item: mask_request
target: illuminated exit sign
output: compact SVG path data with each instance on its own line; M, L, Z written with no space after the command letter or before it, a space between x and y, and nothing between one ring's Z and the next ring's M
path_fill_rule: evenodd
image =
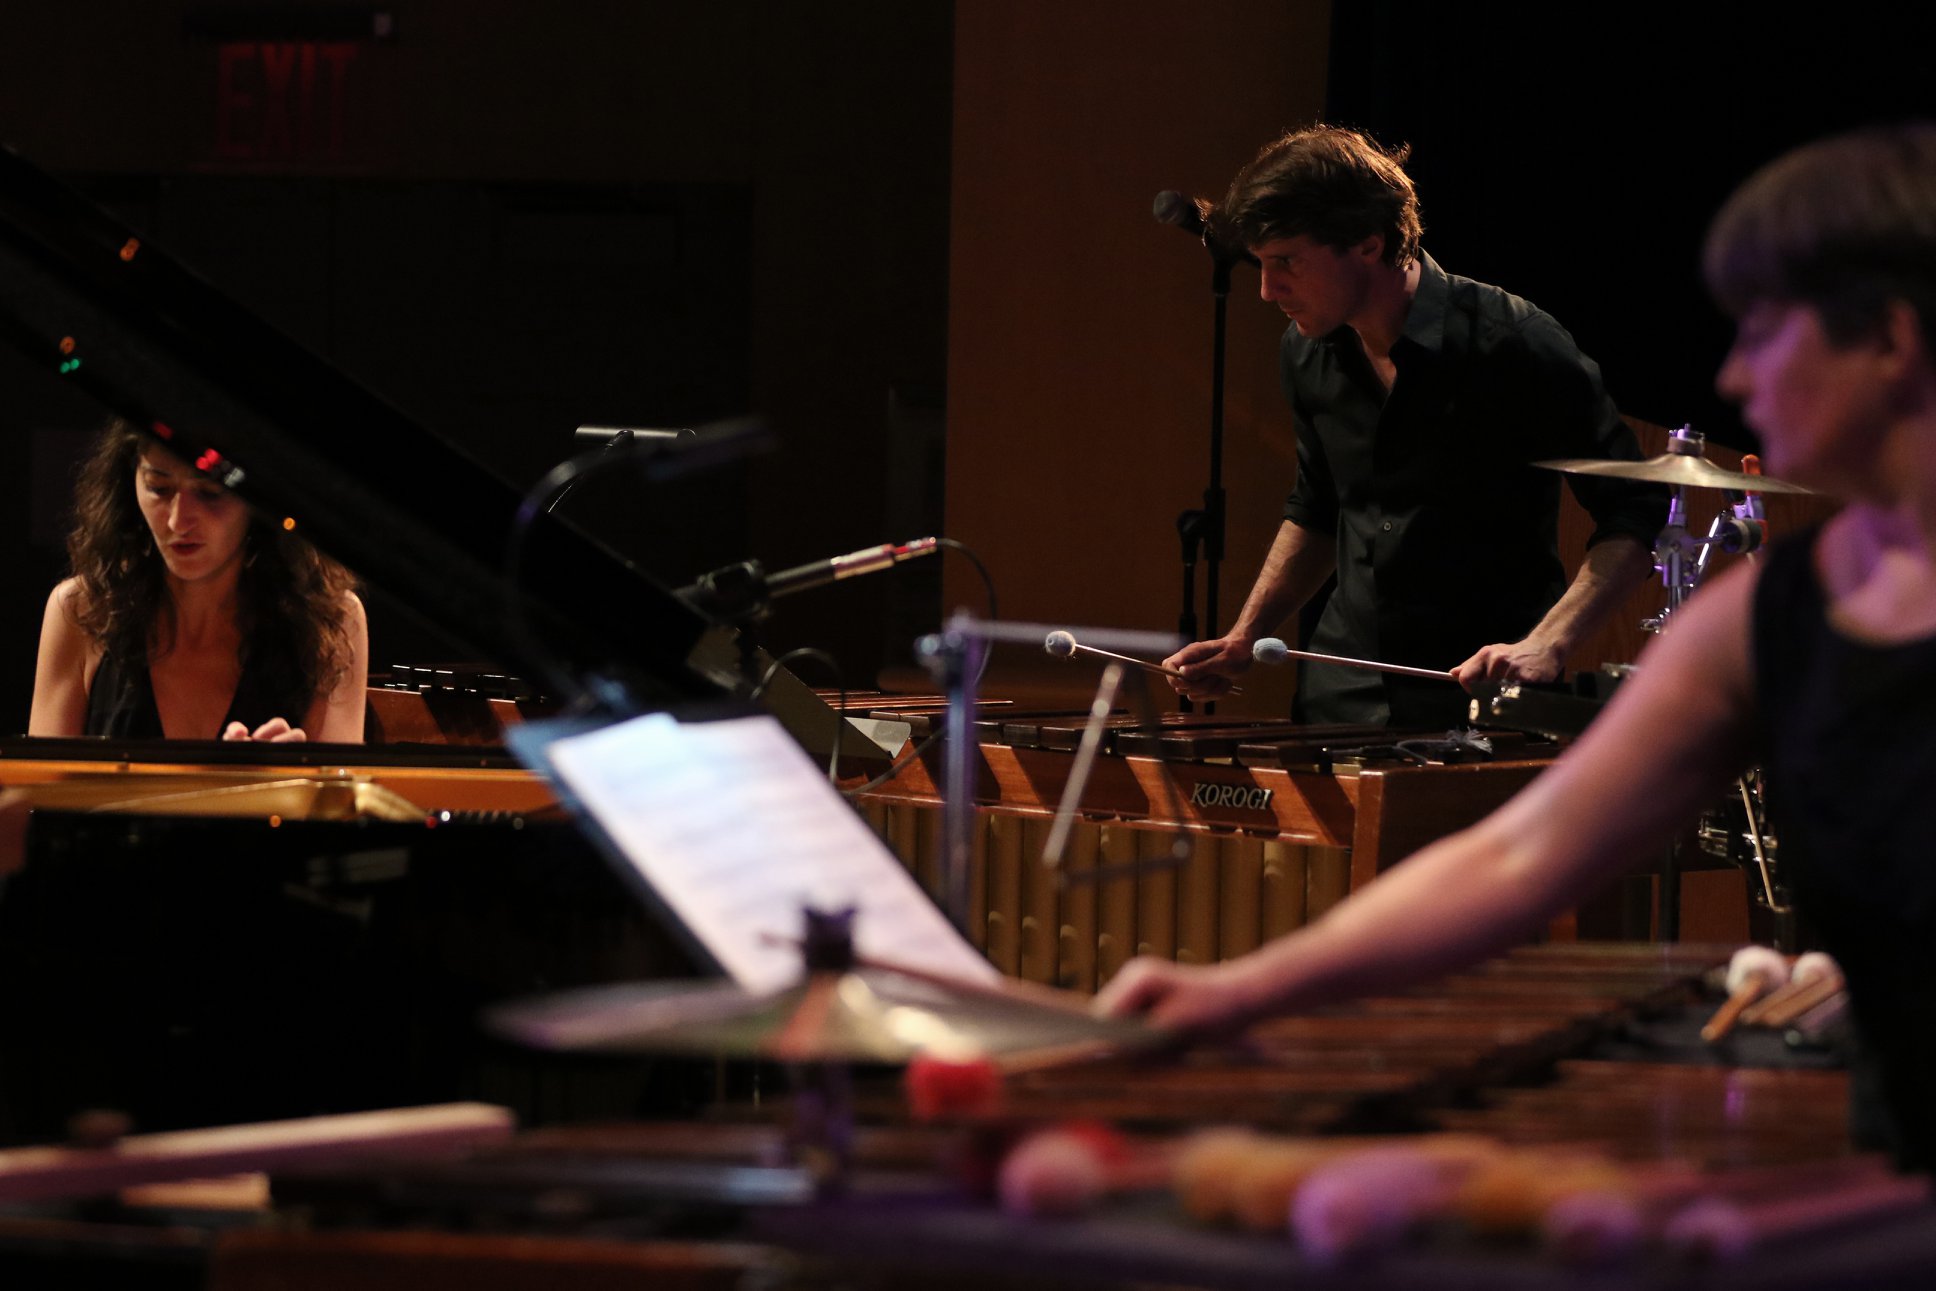
M213 160L224 166L338 164L352 160L360 125L367 121L372 47L395 40L397 28L391 11L365 8L314 8L299 6L219 7L193 11L184 18L184 35L212 46Z
M217 47L215 152L219 159L238 162L315 160L343 161L351 75L359 50L351 42L229 42Z

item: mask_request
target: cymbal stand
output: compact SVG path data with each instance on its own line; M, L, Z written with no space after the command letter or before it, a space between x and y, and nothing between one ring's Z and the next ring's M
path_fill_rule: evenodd
M1703 566L1698 558L1700 544L1687 533L1686 487L1678 484L1671 486L1668 516L1653 549L1656 566L1667 592L1667 604L1660 614L1643 621L1643 631L1660 634L1692 593ZM1668 845L1662 858L1658 882L1658 938L1665 943L1679 938L1681 862L1679 841ZM1697 457L1704 456L1704 436L1685 425L1669 433L1668 452Z
M1667 592L1668 604L1660 615L1648 618L1641 625L1644 631L1658 634L1681 608L1705 576L1715 549L1735 554L1751 553L1759 547L1765 528L1764 513L1759 495L1729 491L1730 504L1719 510L1704 537L1693 538L1687 530L1687 485L1672 484L1668 518L1655 543L1654 560ZM1704 436L1686 425L1670 433L1668 452L1693 457L1704 457Z
M806 1170L821 1196L845 1192L853 1153L854 1123L852 1076L848 1063L828 1057L788 1059L787 1064L794 1098L785 1138L791 1159ZM804 907L804 933L801 949L808 996L800 1012L806 1016L817 1002L814 997L837 992L842 977L856 969L853 935L856 909L823 910Z
M1714 550L1748 554L1759 547L1765 528L1761 501L1755 494L1729 492L1730 504L1720 509L1703 538L1690 537L1687 527L1686 484L1672 484L1668 516L1654 547L1655 564L1667 592L1667 605L1660 614L1642 621L1642 631L1659 634L1686 603L1705 576ZM1680 843L1669 846L1660 871L1659 936L1665 942L1679 939ZM1771 907L1775 909L1775 892L1763 855L1761 827L1744 780L1738 784ZM1668 452L1697 458L1704 456L1704 435L1685 425L1669 433Z
M1658 634L1691 595L1705 565L1700 548L1703 544L1689 535L1687 527L1686 486L1671 485L1668 517L1654 545L1655 564L1667 593L1667 605L1661 614L1642 622L1643 630ZM1670 432L1668 447L1670 453L1696 457L1704 456L1704 436L1685 425Z

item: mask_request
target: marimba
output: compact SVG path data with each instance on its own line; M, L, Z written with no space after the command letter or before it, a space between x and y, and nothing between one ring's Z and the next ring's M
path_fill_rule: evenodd
M1032 1074L1011 1085L998 1118L911 1125L883 1093L857 1139L859 1170L844 1192L817 1190L809 1171L781 1160L779 1131L721 1110L702 1122L545 1128L461 1159L281 1171L272 1179L270 1213L301 1217L301 1224L232 1223L203 1230L199 1251L223 1291L312 1286L347 1277L374 1291L489 1270L494 1285L576 1291L650 1273L662 1286L731 1287L750 1275L808 1285L1251 1287L1290 1280L1312 1287L1569 1287L1582 1274L1533 1247L1431 1230L1406 1248L1341 1269L1320 1267L1279 1235L1213 1229L1187 1219L1174 1196L1139 1191L1073 1221L1024 1220L999 1213L957 1169L965 1138L1050 1119L1109 1117L1148 1143L1213 1122L1320 1135L1452 1130L1693 1170L1807 1170L1828 1181L1875 1177L1849 1154L1842 1073L1827 1069L1734 1068L1715 1061L1629 1063L1596 1056L1596 1044L1637 1021L1706 1013L1705 972L1725 962L1728 947L1596 945L1529 948L1421 989L1260 1026L1248 1047L1193 1055L1180 1064L1146 1061ZM1936 1273L1936 1229L1929 1206L1913 1200L1890 1213L1713 1271L1671 1263L1650 1247L1591 1275L1607 1288L1812 1285L1801 1274L1908 1288ZM85 1244L87 1224L40 1214L34 1236L67 1222L66 1240ZM27 1241L18 1219L0 1218L0 1259Z
M1169 715L1152 731L1130 718L1113 719L1084 795L1062 873L1039 864L1054 813L1071 775L1083 722L1081 715L1013 716L1006 705L992 705L978 723L977 828L970 935L1004 973L1034 981L1091 991L1139 952L1204 963L1234 957L1313 919L1381 871L1431 841L1474 822L1508 799L1548 765L1558 746L1515 731L1488 732L1493 760L1450 762L1431 746L1447 734ZM942 801L938 765L916 760L859 800L872 823L932 893L941 891L937 809ZM912 722L918 740L937 716L902 706L880 713ZM1177 833L1189 839L1188 860L1180 866L1164 864Z
M1588 1058L1597 1043L1646 1017L1699 1013L1708 974L1725 964L1732 947L1686 943L1577 943L1529 946L1422 988L1261 1023L1239 1044L1156 1066L1125 1060L1025 1074L1007 1089L1009 1112L1032 1118L1091 1116L1171 1134L1203 1124L1242 1123L1281 1133L1324 1134L1456 1129L1521 1142L1578 1146L1623 1159L1669 1158L1714 1167L1833 1158L1849 1152L1846 1075L1822 1059L1797 1067L1738 1069L1703 1049L1688 1031L1669 1063Z

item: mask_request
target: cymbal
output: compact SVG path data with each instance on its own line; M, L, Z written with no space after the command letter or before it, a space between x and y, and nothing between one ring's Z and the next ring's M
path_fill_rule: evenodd
M1653 458L1639 461L1599 459L1566 459L1534 462L1534 466L1570 474L1609 477L1690 487L1755 491L1764 493L1807 494L1814 490L1766 476L1727 470L1702 457L1675 453L1667 453Z
M687 1054L803 1062L904 1063L923 1053L942 1058L986 1057L1032 1066L1059 1057L1075 1058L1157 1047L1169 1037L1137 1021L1104 1018L1011 996L996 988L912 976L883 967L862 967L842 973L816 971L789 989L763 995L748 994L730 982L632 984L567 992L497 1007L486 1018L493 1031L532 1046L552 1050Z

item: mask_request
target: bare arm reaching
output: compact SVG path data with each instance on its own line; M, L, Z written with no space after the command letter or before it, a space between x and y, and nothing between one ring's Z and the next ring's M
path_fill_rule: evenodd
M1560 678L1566 658L1574 646L1601 624L1653 570L1652 553L1634 538L1620 533L1592 546L1564 595L1520 642L1485 645L1454 670L1460 682L1469 688L1481 680L1551 681Z
M1380 878L1317 923L1238 960L1203 967L1142 958L1127 966L1099 997L1096 1007L1111 1014L1146 1013L1158 1024L1189 1030L1226 1030L1264 1015L1406 983L1462 965L1517 941L1668 836L1748 759L1753 719L1749 637L1754 569L1734 569L1691 601L1672 629L1644 655L1638 673L1569 754L1514 799L1472 828L1433 844Z

